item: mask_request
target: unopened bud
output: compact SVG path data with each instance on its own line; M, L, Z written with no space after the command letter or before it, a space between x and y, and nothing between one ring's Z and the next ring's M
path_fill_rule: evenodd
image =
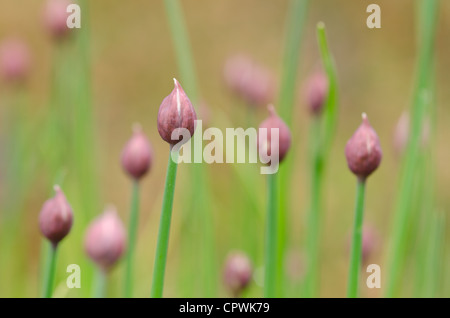
M319 115L322 111L327 97L328 91L328 79L326 75L323 71L319 71L312 75L309 80L307 84L306 91L307 105L309 110L311 114L315 115Z
M224 283L227 288L233 295L233 296L238 297L245 288L247 287L251 280L253 272L253 268L251 263L248 257L244 253L240 252L234 252L229 254L227 258L225 264L224 273L223 280L224 278Z
M29 50L27 46L24 42L16 38L12 38L5 41L1 44L0 51L0 70L4 79L9 82L19 82L25 80L29 72L31 62Z
M67 21L69 14L67 11L68 6L74 2L67 0L48 0L45 6L44 11L43 18L45 27L50 35L54 38L58 40L65 38L69 34L70 30L67 25Z
M153 159L153 151L148 139L143 132L140 125L136 124L133 128L133 136L129 140L125 146L122 152L121 161L123 169L130 175L133 179L138 180L144 176L151 167Z

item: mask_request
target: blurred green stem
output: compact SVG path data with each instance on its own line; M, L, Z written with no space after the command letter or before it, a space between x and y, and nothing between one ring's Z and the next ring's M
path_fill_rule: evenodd
M127 298L132 297L133 279L133 256L135 248L138 229L139 207L139 181L135 180L132 186L132 196L130 214L129 224L128 239L128 247L126 265L125 281L125 285L124 296Z
M166 262L169 240L170 228L176 177L177 168L178 152L171 149L169 155L169 159L166 178L161 215L156 252L152 286L151 293L151 298L161 298L163 294L164 280Z
M278 173L267 174L267 207L266 230L266 239L265 243L266 247L265 258L265 268L264 291L264 297L268 298L272 298L277 296L278 285L281 283L277 278L277 263L276 259L277 253L277 229L278 231L277 222L278 203L277 200L277 183Z
M94 297L97 298L105 298L106 296L107 278L107 274L104 270L98 269L96 273L95 280Z
M352 240L349 272L348 283L348 289L347 296L350 298L354 298L358 297L358 292L359 276L361 267L362 255L362 234L364 207L365 185L365 179L358 179L357 188L355 210L353 235Z
M56 264L57 252L57 245L51 244L50 242L51 246L48 250L46 266L45 277L45 283L43 293L43 297L46 298L51 298L53 291L54 280Z
M413 181L419 158L419 149L421 141L423 120L429 92L428 91L432 69L432 65L435 37L435 28L437 19L438 5L438 0L428 0L426 1L421 1L420 11L422 15L420 21L420 38L416 79L411 116L411 131L404 159L404 164L399 189L398 200L396 206L394 223L393 228L393 235L389 257L388 269L389 277L387 281L386 297L394 297L398 295L401 285L402 269L405 262L407 242L407 223L411 209L411 204L410 195L412 191Z

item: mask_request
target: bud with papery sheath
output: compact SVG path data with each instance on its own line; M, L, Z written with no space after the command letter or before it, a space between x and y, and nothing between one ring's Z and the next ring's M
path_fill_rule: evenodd
M307 105L309 110L311 114L315 115L319 115L321 113L327 97L328 91L328 79L326 75L323 71L318 71L310 77L307 84L306 91Z
M87 230L85 237L85 250L88 255L103 271L107 271L111 269L125 252L126 246L126 232L122 223L114 207L109 207L106 211L91 223Z
M68 6L74 2L67 0L48 0L44 9L43 18L44 25L50 35L54 38L58 40L65 38L71 30L67 25L67 21L69 14L67 11Z
M285 157L290 148L291 142L291 135L290 130L283 120L278 116L273 105L269 105L268 110L270 114L269 117L262 122L259 127L259 132L262 129L266 129L267 133L266 138L265 138L260 134L258 138L258 149L260 156L265 157L270 157L272 148L277 147L279 155L279 162L280 164ZM272 137L272 128L278 129L278 140Z
M197 118L196 113L191 102L178 81L174 78L174 89L161 103L158 114L157 123L158 131L163 140L172 145L177 144L180 140L182 133L176 130L186 129L189 133L190 137L194 134L195 128L195 121ZM172 134L174 132L174 138L172 138Z
M73 220L73 212L64 194L58 185L54 187L55 192L55 196L44 203L39 216L39 221L40 229L43 235L55 246L68 234L72 226Z
M229 254L226 260L225 265L223 277L224 283L226 287L233 295L233 296L238 297L245 288L247 287L251 280L253 272L253 268L248 256L241 252L234 252Z
M25 80L29 72L31 61L29 49L25 43L19 39L15 38L10 39L6 40L1 44L0 51L0 71L4 79L9 82L19 82Z
M365 113L363 113L362 116L363 122L347 143L345 150L345 153L349 169L358 177L363 180L379 167L382 157L382 152L377 134L371 126Z
M144 176L148 171L151 167L153 159L153 151L149 141L143 132L141 127L139 124L135 124L133 128L133 136L129 140L125 146L122 152L121 161L123 169L130 175L133 179L138 180Z

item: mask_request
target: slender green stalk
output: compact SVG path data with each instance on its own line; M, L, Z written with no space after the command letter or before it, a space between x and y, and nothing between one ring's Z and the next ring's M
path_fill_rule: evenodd
M291 0L289 5L286 29L286 34L282 73L279 101L279 114L289 127L292 127L293 110L295 101L300 50L303 37L303 31L306 20L307 11L309 0ZM279 271L277 274L278 280L284 283L284 279L282 271L284 267L285 248L287 243L288 233L287 225L288 223L288 211L289 207L292 172L294 167L293 150L291 153L284 161L283 166L279 171L280 177L280 191L278 219L278 238L277 267Z
M50 242L51 246L48 250L48 252L45 275L45 283L43 291L43 297L46 298L51 298L53 292L54 280L56 264L57 252L57 246L51 243Z
M107 274L104 270L98 269L96 273L95 279L94 294L94 298L104 298L106 297L107 285Z
M281 282L277 280L277 263L276 259L277 253L277 232L278 228L277 223L278 202L277 183L278 173L274 173L267 176L267 208L266 231L265 235L266 239L265 243L266 247L265 258L265 268L264 291L264 297L269 298L277 297L277 285Z
M402 176L400 182L398 198L396 206L394 223L393 228L393 235L389 257L388 271L389 275L387 282L386 297L393 297L398 295L400 289L402 274L402 269L405 263L405 257L407 246L407 228L406 224L410 214L411 206L410 193L412 192L413 182L420 154L419 149L421 141L423 121L423 116L426 110L428 91L430 83L435 37L435 30L438 8L438 0L421 1L421 6L419 10L422 14L420 21L420 44L418 56L417 74L411 114L411 133L405 155Z
M155 260L151 293L151 298L161 298L163 294L164 280L166 261L168 248L170 229L172 211L176 177L177 167L178 151L172 151L169 152L174 155L169 155L169 159L164 192L162 209L158 237Z
M126 265L124 295L126 298L132 297L133 279L133 256L135 248L138 229L139 207L139 182L134 180L133 184L131 205L129 225L128 238L128 245Z
M354 224L353 234L352 239L351 254L349 271L348 284L348 289L347 296L350 298L354 298L358 297L358 292L359 276L361 267L362 257L362 234L364 207L365 185L365 180L358 179L355 209Z

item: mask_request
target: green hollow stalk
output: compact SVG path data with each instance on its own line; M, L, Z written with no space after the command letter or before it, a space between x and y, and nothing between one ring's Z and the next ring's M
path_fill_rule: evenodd
M45 267L46 267L45 274L44 282L43 295L44 298L51 298L53 293L54 280L55 274L56 265L57 251L57 245L50 243L51 245L48 251L48 256Z
M362 240L364 208L365 184L365 179L358 179L357 186L356 201L355 206L354 225L352 237L349 272L348 281L347 297L352 298L358 298L358 290L359 280L362 258Z
M432 66L435 38L435 30L437 18L438 6L438 0L421 1L420 13L421 11L419 47L416 78L411 115L411 132L404 158L402 175L400 180L399 191L397 199L393 228L393 235L389 253L388 268L388 275L386 292L385 297L397 297L400 290L402 279L402 272L406 259L406 251L408 243L407 238L407 221L410 216L411 206L410 194L412 191L414 178L419 160L420 153L419 149L421 141L423 122L423 118L426 111L427 101L432 70Z
M178 166L177 162L179 153L171 149L170 152L164 191L162 209L159 228L156 252L152 284L151 293L151 298L161 298L163 294L164 280L165 271L168 248L173 202L175 187L177 167Z
M282 72L279 101L279 112L280 116L288 126L292 128L293 111L295 102L300 51L306 19L309 0L291 0L289 5L286 32L285 45L282 66ZM278 219L278 243L277 266L278 270L277 275L277 280L282 286L285 280L283 273L285 253L285 248L287 243L288 233L287 225L288 223L288 211L289 207L291 183L294 167L293 150L291 153L284 161L283 166L279 172L279 183L280 191ZM279 296L282 296L282 292L283 288L278 287Z
M136 244L137 235L138 229L139 207L139 181L135 180L132 187L132 194L130 214L129 224L128 239L128 247L126 261L125 279L124 290L124 297L128 298L132 297L133 281L133 257Z
M106 297L107 285L107 273L103 270L98 268L95 277L94 294L94 298L104 298Z
M277 224L278 220L277 216L278 208L278 202L277 183L278 173L267 174L267 215L266 222L265 245L265 267L264 290L264 297L269 298L273 298L277 296L277 255L277 241L278 237L277 234L278 226Z

